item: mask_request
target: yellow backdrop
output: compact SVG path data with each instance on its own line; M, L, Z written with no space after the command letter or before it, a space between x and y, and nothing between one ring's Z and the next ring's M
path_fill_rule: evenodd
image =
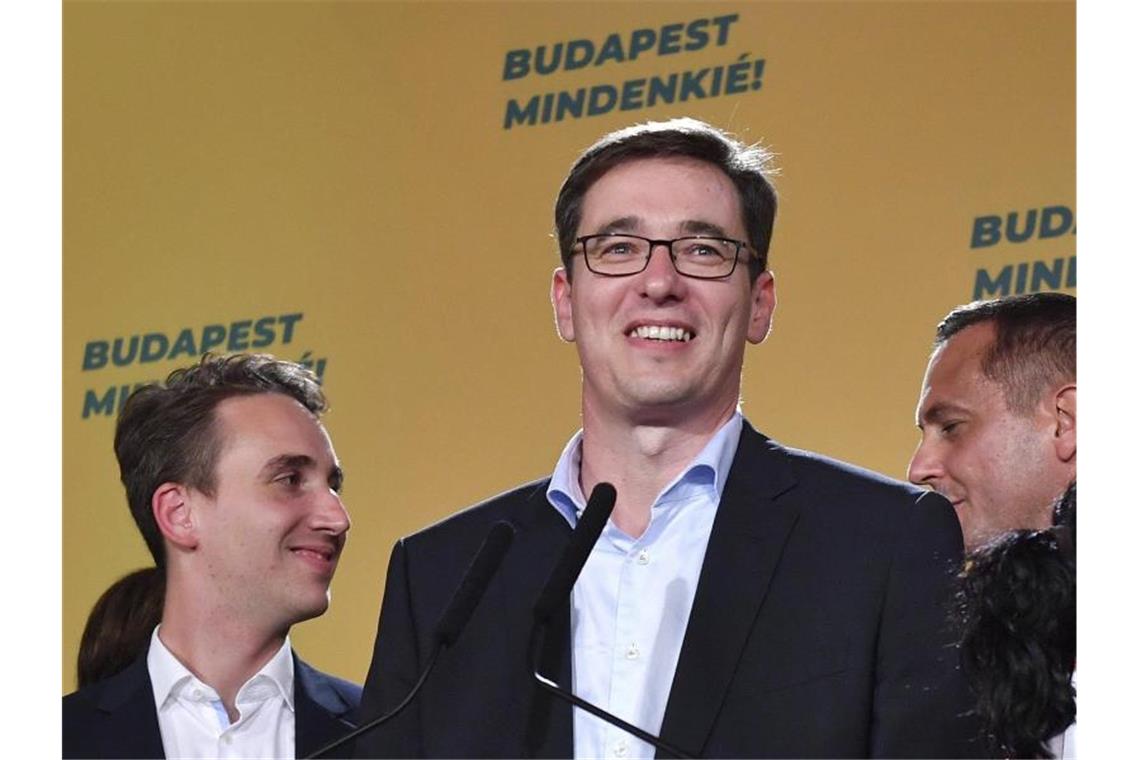
M787 444L811 448L901 477L914 444L913 407L934 325L953 304L1009 292L1075 288L1075 11L1073 2L945 3L120 3L64 3L64 445L63 690L74 688L74 659L85 616L101 591L121 574L150 562L125 505L111 448L115 409L134 383L161 378L203 350L255 349L309 362L320 372L334 407L326 421L348 474L345 497L354 521L328 615L295 628L294 643L317 666L360 682L368 666L388 553L395 539L517 483L547 474L579 421L576 351L557 340L548 303L549 277L558 260L551 235L553 195L574 156L601 133L637 121L692 115L772 146L779 155L781 204L770 256L780 295L773 335L747 354L743 392L745 412L758 427Z

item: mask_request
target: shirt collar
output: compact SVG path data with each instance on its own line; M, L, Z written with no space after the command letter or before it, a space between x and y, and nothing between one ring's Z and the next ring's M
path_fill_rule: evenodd
M198 679L165 645L158 635L161 624L152 631L151 643L147 656L147 664L157 709L161 710L166 702L187 687L197 685L213 691L212 687ZM236 701L244 701L245 697L255 698L250 692L251 688L257 688L263 683L280 692L288 708L294 710L294 665L290 640L287 634L282 646L266 664L239 689Z
M655 503L660 503L668 494L679 486L711 475L711 486L714 490L718 502L723 492L725 483L735 455L743 425L743 417L739 408L718 430L701 451L690 463L659 495ZM572 527L576 525L586 501L580 485L581 454L583 431L579 430L571 438L562 451L551 478L547 491L547 499Z

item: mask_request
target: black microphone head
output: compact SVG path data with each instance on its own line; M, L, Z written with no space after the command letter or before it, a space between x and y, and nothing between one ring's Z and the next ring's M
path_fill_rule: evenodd
M515 536L515 529L509 522L499 521L493 525L455 592L447 608L439 620L434 635L435 645L447 647L453 644L466 625L502 562Z
M544 624L548 622L558 607L569 597L571 590L613 510L616 502L616 489L610 483L602 482L595 486L568 544L559 561L552 571L534 607L534 617L537 624Z

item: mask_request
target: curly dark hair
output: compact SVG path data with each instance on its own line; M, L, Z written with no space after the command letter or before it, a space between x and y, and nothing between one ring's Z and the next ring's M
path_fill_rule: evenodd
M1046 743L1076 720L1075 690L1072 684L1076 649L1076 551L1075 547L1076 487L1073 483L1055 506L1054 515L1065 522L1046 530L1016 530L1001 535L969 555L960 574L955 613L961 627L960 652L963 671L977 699L976 711L984 726L984 737L992 750L1004 757L1052 758Z

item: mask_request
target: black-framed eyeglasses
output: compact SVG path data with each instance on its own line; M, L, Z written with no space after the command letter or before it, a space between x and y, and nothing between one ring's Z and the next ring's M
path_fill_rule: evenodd
M667 240L658 240L624 234L599 234L578 237L574 243L580 246L588 269L595 274L612 277L628 276L640 273L647 268L653 249L659 245L666 246L675 270L681 275L701 279L718 279L730 276L734 272L741 249L749 247L743 241L707 236L690 236Z

